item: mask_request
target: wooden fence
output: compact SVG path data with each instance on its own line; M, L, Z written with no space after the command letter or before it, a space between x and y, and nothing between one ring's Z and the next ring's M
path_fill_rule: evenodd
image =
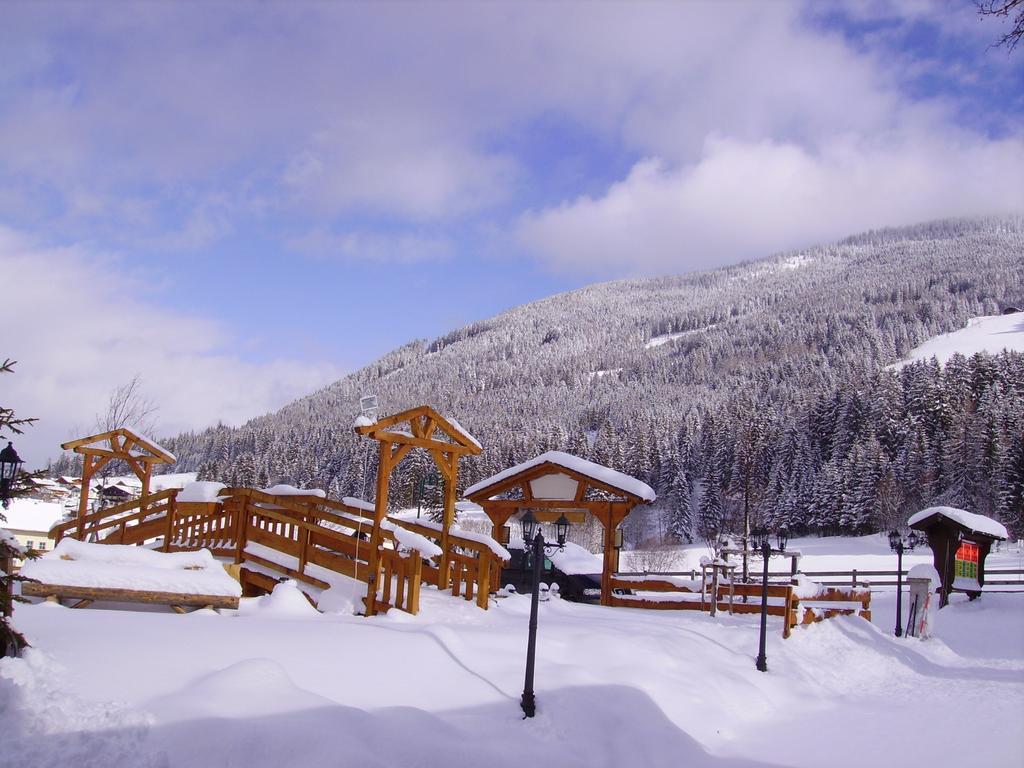
M374 521L352 506L315 495L274 496L251 488L225 488L220 495L221 501L205 503L178 502L176 488L114 506L56 526L51 533L58 543L65 536L111 544L157 545L163 552L209 548L215 555L233 558L238 565L251 564L257 568L242 568L243 586L272 590L276 580L268 571L289 577L322 591L330 586L320 568L367 583L371 580L369 535ZM382 530L383 544L373 579L377 586L376 606L383 611L392 606L413 613L418 612L421 581L438 585L438 558L426 561L418 551L403 552L393 532ZM486 544L452 530L449 535L449 564L452 593L487 609L491 592L498 588L502 560ZM391 523L440 543L440 530L412 521L389 519ZM267 547L266 552L253 547L249 544Z
M486 610L488 606L490 593L498 589L503 560L486 544L452 529L449 533L449 580L453 597L462 595L467 602L473 600L475 595L477 605ZM440 546L441 538L440 531L432 526L412 520L389 518L394 524L435 541ZM439 573L437 565L431 563L423 565L423 579L430 584L437 586Z
M687 576L684 573L653 575L649 578L633 574L613 574L611 606L663 610L688 610L711 611L713 602L716 610L736 614L760 614L763 586L756 583L719 583L714 601L703 592L672 581L670 577ZM799 597L793 584L774 583L767 586L767 615L783 618L783 637L788 639L792 628L800 624L808 624L836 616L856 614L870 621L870 590L853 588L845 589L824 587L812 596ZM626 590L648 594L615 594L614 590Z
M798 571L798 575L803 575L824 586L846 586L854 589L863 587L870 588L881 586L897 586L897 570L870 570L852 569L829 571ZM987 567L985 571L985 586L1008 586L1019 585L1024 587L1024 569L994 568ZM617 574L622 576L652 577L656 579L660 577L682 577L690 579L700 579L700 569L693 569L688 571L675 571L645 572L633 574ZM769 580L776 583L789 582L794 578L793 572L769 572ZM906 584L908 570L903 570L902 575L903 584Z

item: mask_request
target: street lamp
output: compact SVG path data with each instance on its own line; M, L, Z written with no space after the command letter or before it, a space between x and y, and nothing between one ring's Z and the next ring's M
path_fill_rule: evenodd
M0 451L0 502L5 510L9 507L14 482L23 463L9 440L7 447Z
M768 580L770 556L773 552L771 545L769 530L762 528L753 530L751 536L755 551L759 550L762 556L763 564L760 623L759 651L756 661L756 668L763 672L767 672L766 650L767 615L768 607ZM776 534L780 554L784 549L788 539L786 530L782 528ZM788 621L788 615L784 619Z
M529 626L528 647L524 689L521 699L521 707L524 713L524 718L532 718L535 714L534 676L540 576L546 550L563 549L570 523L563 512L555 523L557 544L548 544L544 542L542 529L530 509L521 518L524 547L528 553L532 550L533 586Z
M889 544L892 551L896 553L898 562L897 569L897 590L896 613L896 624L894 633L896 637L902 637L902 558L904 551L912 551L918 544L918 537L915 531L911 531L905 541L899 531L894 529L888 533Z

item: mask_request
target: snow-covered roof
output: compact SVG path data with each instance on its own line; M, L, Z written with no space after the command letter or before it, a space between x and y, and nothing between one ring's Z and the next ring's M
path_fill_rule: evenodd
M549 558L556 568L568 575L587 574L601 574L603 569L603 561L601 557L592 553L580 546L567 541L563 549L557 550L550 554Z
M645 501L653 501L657 498L654 490L645 483L621 472L560 451L549 451L532 459L509 468L466 489L464 496L471 496L514 476L540 465L547 463L562 467L639 498Z
M175 455L132 425L126 425L107 432L78 439L62 444L62 448L80 453L101 443L108 443L113 447L112 437L119 435L129 439L137 445L128 449L128 454L134 457L146 458L166 463L173 463L177 461ZM147 454L141 453L137 450L140 446L146 450Z
M458 422L454 417L446 415L442 417L448 421L448 422L458 433L469 441L478 448L482 448L481 443Z
M0 522L0 526L8 529L41 532L49 531L51 527L62 520L64 511L62 503L56 502L50 502L34 499L21 497L12 499L8 509L0 511L8 522Z
M945 518L960 525L970 531L1004 540L1008 538L1007 529L1000 523L986 516L947 506L938 506L925 509L915 514L908 519L908 526L923 528L920 524L934 516Z
M169 457L169 463L173 463L177 461L176 456L142 431L137 426L126 424L121 428L133 435L138 441L158 455L162 454L166 457Z

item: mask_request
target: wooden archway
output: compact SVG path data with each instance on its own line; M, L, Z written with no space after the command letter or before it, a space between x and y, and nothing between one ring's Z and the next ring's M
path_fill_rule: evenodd
M356 422L355 433L380 441L379 459L374 508L374 519L370 545L369 581L365 604L368 617L376 612L376 576L378 572L379 550L382 540L381 525L387 514L391 472L412 448L423 448L429 452L445 481L445 488L440 546L442 550L438 574L438 589L448 589L450 551L449 532L454 520L459 458L466 455L478 455L482 449L479 443L454 420L443 416L429 406L420 406L368 423Z
M176 462L176 457L154 441L128 427L123 427L114 430L78 439L62 444L63 450L71 450L83 456L82 482L78 513L79 522L87 513L92 477L106 465L115 461L123 461L141 481L141 498L148 496L154 464L171 464Z
M482 507L492 524L492 537L500 541L500 529L517 513L531 508L538 522L554 522L563 512L572 524L582 523L588 511L603 525L603 562L601 586L601 603L606 606L610 601L612 576L617 567L615 544L616 531L635 506L652 502L656 497L654 491L644 483L620 472L559 451L550 451L535 458L505 470L468 488L465 493L466 498Z

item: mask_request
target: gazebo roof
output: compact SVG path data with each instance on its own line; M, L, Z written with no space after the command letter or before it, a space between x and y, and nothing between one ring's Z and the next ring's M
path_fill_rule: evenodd
M963 529L966 533L985 536L993 539L1006 540L1008 536L1007 529L1000 523L986 516L951 507L937 506L925 509L915 514L908 519L908 526L920 530L926 530L941 521L948 521Z
M373 421L362 416L358 417L353 426L357 434L388 442L471 455L479 454L482 449L480 443L452 417L445 416L428 406L420 406ZM401 429L402 424L409 424L409 430Z
M176 463L176 457L157 442L131 426L125 426L117 429L67 442L60 446L65 450L71 450L77 453L110 456L114 458L128 458L150 463Z
M548 474L557 474L561 470L568 470L569 475L575 475L592 481L597 485L620 492L638 502L650 502L655 500L656 495L653 489L645 483L621 472L560 451L549 451L532 459L509 468L466 489L464 496L478 502L490 492L498 493L519 479L525 480ZM551 472L544 472L543 468L549 468Z

